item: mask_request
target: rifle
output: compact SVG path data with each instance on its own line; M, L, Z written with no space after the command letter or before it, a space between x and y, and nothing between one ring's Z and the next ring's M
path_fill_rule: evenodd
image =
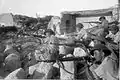
M89 22L82 22L85 23L94 23L99 24L97 23L101 24L101 22L97 21L91 21Z
M78 61L85 62L85 60L89 57L84 56L86 57L70 57L62 58L58 58L58 62L59 61L63 61L61 62L68 61ZM52 62L56 62L57 60L39 60L36 62L45 62L49 63Z

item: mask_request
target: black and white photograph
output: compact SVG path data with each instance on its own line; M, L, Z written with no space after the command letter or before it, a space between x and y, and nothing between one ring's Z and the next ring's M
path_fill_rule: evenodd
M26 79L30 80L34 79L43 80L119 80L120 76L120 66L119 68L120 60L120 20L120 0L0 0L0 80L19 80Z

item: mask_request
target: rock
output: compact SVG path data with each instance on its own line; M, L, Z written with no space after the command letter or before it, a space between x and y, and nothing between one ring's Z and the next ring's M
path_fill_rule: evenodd
M4 78L4 80L8 80L17 79L25 79L26 77L26 73L22 68L18 68L20 69L17 69L9 74L8 76Z
M5 59L5 72L6 70L13 71L21 67L21 63L19 58L20 57L15 54L9 54Z
M67 80L67 79L70 79L71 80L71 79L74 79L74 61L67 61L67 62L63 62L64 65L64 69L63 68L60 68L60 79L66 79ZM68 54L66 57L72 57L72 55L71 54ZM67 70L68 72L64 71ZM70 73L69 73L70 72Z

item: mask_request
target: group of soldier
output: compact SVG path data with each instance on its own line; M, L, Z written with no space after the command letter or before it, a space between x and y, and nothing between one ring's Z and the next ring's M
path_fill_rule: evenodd
M76 26L76 32L72 34L64 34L62 37L55 34L55 32L51 29L47 29L44 33L44 34L46 38L42 39L41 40L41 44L36 49L33 53L34 53L34 57L36 61L30 66L26 65L31 59L32 58L27 55L29 58L27 62L20 62L21 61L17 58L15 57L19 55L19 53L13 52L12 52L14 57L13 61L15 60L19 61L14 64L17 65L14 71L13 71L4 79L25 79L30 78L32 79L36 77L37 76L41 77L42 73L45 73L44 76L45 77L40 79L55 79L59 77L61 79L71 79L66 77L64 78L58 76L63 76L60 71L59 68L59 67L54 66L55 64L55 62L48 62L50 63L42 62L43 59L44 60L59 60L59 58L62 58L70 54L77 57L86 56L92 57L94 59L91 66L89 68L93 77L93 79L98 80L118 80L119 75L119 49L120 35L119 24L117 21L110 23L108 22L104 16L103 16L98 19L102 22L90 30L84 29L84 25L82 23L78 23ZM6 59L9 59L8 54L6 54L5 58L7 62L5 63L10 62ZM33 66L35 66L38 65L40 66L37 69ZM78 52L80 51L77 50L81 50L82 48L85 52L84 54L83 51ZM85 46L79 46L79 44L83 44ZM21 63L21 65L18 66L18 62L19 64ZM41 74L36 73L38 72L41 72ZM10 52L6 50L8 53ZM41 61L41 62L37 62L37 61ZM89 64L92 62L88 62ZM70 76L70 77L72 76L68 75L66 76ZM68 73L70 72L65 71ZM8 63L11 64L13 63ZM31 73L29 72L32 71Z

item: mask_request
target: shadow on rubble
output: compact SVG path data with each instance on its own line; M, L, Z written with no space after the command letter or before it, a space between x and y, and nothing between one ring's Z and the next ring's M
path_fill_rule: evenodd
M0 79L2 79L6 77L6 76L10 73L6 71L5 73L4 68L2 64L0 67Z

